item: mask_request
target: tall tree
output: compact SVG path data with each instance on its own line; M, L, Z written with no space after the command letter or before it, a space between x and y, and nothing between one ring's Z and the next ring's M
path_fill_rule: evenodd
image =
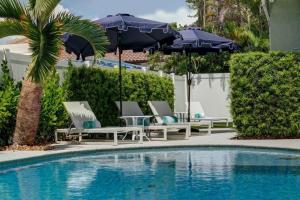
M195 10L197 14L196 16L198 19L196 25L206 30L234 39L238 44L242 45L246 45L246 50L261 50L256 48L260 45L266 45L261 49L266 49L268 46L267 42L268 38L268 23L267 18L264 14L264 4L259 0L185 0L190 8Z
M107 43L107 39L103 30L96 24L88 20L81 19L81 17L77 17L67 12L63 12L55 13L54 10L62 0L28 0L27 6L23 4L18 0L0 0L0 18L5 19L0 22L0 38L16 35L26 36L29 40L29 45L32 52L32 61L28 68L23 84L18 105L18 109L16 125L14 136L14 144L21 145L34 145L35 138L39 123L43 82L44 80L54 68L58 61L60 50L63 44L61 37L65 32L83 37L90 43L94 50L95 54L95 59L102 56L105 50L105 46Z
M186 0L187 3L189 7L190 8L196 11L196 14L192 17L196 17L197 19L196 25L200 27L205 27L206 19L205 20L206 13L205 15L206 9L206 0Z

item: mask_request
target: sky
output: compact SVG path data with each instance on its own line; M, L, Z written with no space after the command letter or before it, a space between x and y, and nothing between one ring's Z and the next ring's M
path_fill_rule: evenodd
M62 0L60 5L55 9L58 11L67 10L76 15L93 20L100 18L106 17L108 15L120 13L128 13L138 17L140 17L168 23L175 22L182 25L188 25L193 23L195 19L189 16L194 13L190 10L189 10L184 0ZM0 44L4 44L13 38L6 38L4 39L0 39ZM20 0L23 2L27 2L27 0Z

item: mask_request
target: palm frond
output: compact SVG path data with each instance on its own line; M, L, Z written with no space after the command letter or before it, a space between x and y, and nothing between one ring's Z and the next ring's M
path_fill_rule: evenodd
M106 50L104 46L108 45L108 40L105 34L105 32L98 24L94 23L89 20L84 20L79 17L74 16L71 14L66 12L62 12L57 15L57 16L56 20L61 23L61 27L62 31L71 34L79 36L83 38L89 42L92 47L94 51L95 57L94 55L95 60L103 56Z
M62 33L58 27L57 22L51 21L53 22L48 23L42 31L40 31L32 24L29 29L29 33L28 36L30 40L30 46L32 53L32 63L30 67L26 78L32 81L41 83L55 66L57 64L60 51L62 44L60 37Z
M38 18L42 24L43 26L47 21L49 17L50 17L54 10L61 1L62 0L35 0L35 3L34 12L36 16L36 18Z
M23 27L21 23L22 22L20 22L16 20L10 19L6 19L2 21L0 21L0 38L3 38L8 36L12 36L21 35L25 36L25 32Z
M26 11L22 4L21 4L19 0L1 0L0 3L0 17L5 18L11 19L15 19L20 20L26 13Z
M36 4L36 0L29 0L29 5L30 9L34 9Z

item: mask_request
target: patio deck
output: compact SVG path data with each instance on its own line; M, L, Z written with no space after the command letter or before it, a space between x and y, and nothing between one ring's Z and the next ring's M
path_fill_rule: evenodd
M238 140L232 139L237 134L233 132L221 132L210 135L195 133L192 136L189 140L183 140L184 135L171 135L168 141L153 140L149 142L145 140L143 144L133 143L129 141L120 142L119 146L112 146L112 141L84 141L80 144L69 143L67 142L62 142L58 144L54 144L55 149L47 151L4 151L0 152L0 163L2 162L29 158L49 155L82 151L105 150L131 149L146 148L169 147L176 147L209 146L237 146L254 147L277 148L299 150L300 152L300 139L284 140Z

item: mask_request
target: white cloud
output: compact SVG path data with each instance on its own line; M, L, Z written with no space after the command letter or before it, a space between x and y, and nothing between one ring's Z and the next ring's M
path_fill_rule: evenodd
M176 23L182 25L190 25L196 21L196 18L189 16L193 16L195 13L187 8L186 7L182 7L173 12L169 12L164 10L157 10L153 13L140 16L140 17L153 20L170 23L174 22L178 22Z
M54 13L55 15L59 13L60 12L65 12L63 11L67 12L70 12L70 10L64 7L62 6L64 5L58 4L54 11Z

